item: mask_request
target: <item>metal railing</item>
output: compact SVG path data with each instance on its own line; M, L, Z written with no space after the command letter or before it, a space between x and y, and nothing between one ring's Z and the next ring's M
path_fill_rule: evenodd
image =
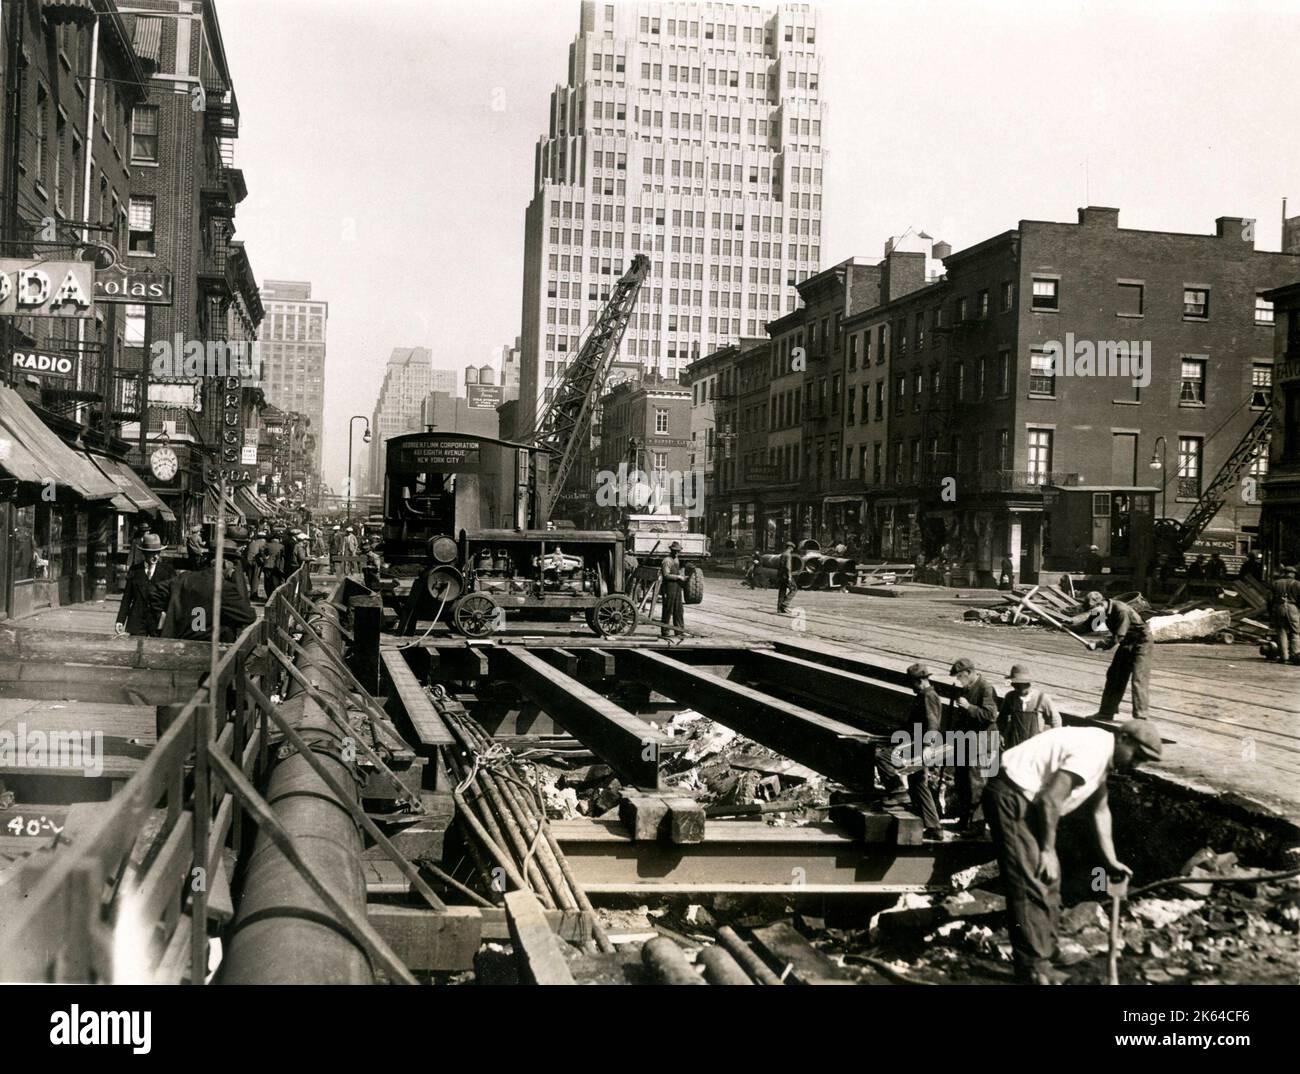
M351 733L343 707L318 691L291 662L302 641L321 643L310 617L322 615L310 597L310 577L303 567L274 591L260 620L246 628L219 658L213 671L167 727L139 769L98 813L92 827L55 851L49 863L0 926L0 980L36 982L205 982L208 975L210 889L228 841L237 858L245 848L250 815L389 979L414 984L414 979L366 919L310 870L276 815L254 787L267 772L271 730L279 731L278 757L298 751L370 836L390 855L433 909L446 907L326 769L279 709L277 700L293 680L362 751L357 763L367 762L397 780L359 735ZM329 655L368 708L379 711L337 655ZM134 853L141 831L158 827L142 857Z

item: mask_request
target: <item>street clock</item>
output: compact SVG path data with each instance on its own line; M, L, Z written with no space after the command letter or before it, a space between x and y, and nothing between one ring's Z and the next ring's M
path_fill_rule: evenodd
M158 480L166 482L172 480L176 475L179 463L175 451L170 448L163 447L157 449L151 454L149 459L151 472Z

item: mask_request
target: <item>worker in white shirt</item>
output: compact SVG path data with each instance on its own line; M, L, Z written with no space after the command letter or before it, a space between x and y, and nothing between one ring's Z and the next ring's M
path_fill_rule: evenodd
M1121 723L1113 733L1109 729L1090 727L1053 728L1036 735L1001 755L1001 771L986 786L982 806L992 832L1010 915L1010 933L1017 975L1026 982L1042 984L1058 983L1050 962L1055 954L1060 904L1060 867L1056 852L1056 835L1059 818L1085 806L1092 816L1103 861L1109 875L1131 876L1130 868L1118 860L1114 847L1107 793L1108 772L1133 768L1144 761L1161 759L1161 738L1152 721L1134 720Z

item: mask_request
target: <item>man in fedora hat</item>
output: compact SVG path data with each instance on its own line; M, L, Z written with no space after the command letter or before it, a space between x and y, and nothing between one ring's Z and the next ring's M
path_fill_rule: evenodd
M1279 576L1273 583L1271 589L1271 599L1279 658L1280 662L1300 665L1300 584L1297 580L1296 567L1284 565L1278 572Z
M998 717L998 728L1003 751L1013 748L1045 730L1062 726L1062 720L1050 696L1040 689L1033 687L1028 667L1022 663L1012 666L1008 681L1013 689L1001 700Z
M1119 724L1116 728L1076 727L1050 729L1003 753L999 773L990 780L984 793L984 809L991 829L1011 921L1010 934L1017 976L1029 983L1047 984L1060 982L1051 964L1056 948L1060 903L1060 867L1055 846L1059 818L1083 807L1091 815L1104 867L1111 876L1130 876L1133 871L1116 856L1107 795L1108 773L1130 769L1145 761L1161 760L1162 738L1152 722L1132 720Z
M165 546L157 534L147 532L140 537L134 549L139 559L128 571L124 590L116 619L115 632L119 635L125 633L135 636L160 636L160 618L167 604L170 587L176 575L174 568L160 558Z
M793 541L787 540L784 544L778 567L778 613L786 613L793 601L798 589L794 579L795 569L795 545Z
M172 585L163 628L163 637L187 640L210 640L213 632L216 579L216 570L222 570L222 586L219 639L222 643L234 641L242 630L257 619L250 602L242 562L243 545L248 541L247 531L233 527L226 531L222 551L222 562L213 561L201 570L188 572Z
M684 613L684 595L683 591L686 579L683 566L679 557L682 547L678 541L672 541L669 546L669 555L661 561L661 594L662 598L661 637L666 639L671 636L679 639L685 634ZM670 633L670 619L672 628Z

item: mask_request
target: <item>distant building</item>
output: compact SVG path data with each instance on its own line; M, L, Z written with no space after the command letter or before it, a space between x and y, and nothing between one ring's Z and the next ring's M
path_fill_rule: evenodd
M432 427L433 431L465 433L496 438L499 434L498 415L495 407L479 407L471 405L470 399L442 391L432 391L423 401L421 409L421 428Z
M263 368L263 384L268 400L285 411L301 413L309 419L311 431L314 435L313 469L319 474L324 435L324 391L328 303L312 297L310 281L263 280L261 292L265 313L259 337Z
M663 504L678 513L686 513L691 503L698 503L690 463L691 392L674 380L649 373L638 379L628 379L614 386L601 400L601 425L594 472L587 483L573 485L592 501L588 520L599 526L617 526L624 511L650 510L653 505L641 502L627 482L638 470L651 479L641 484L664 489Z
M423 430L422 409L427 396L434 390L454 393L456 376L453 371L432 369L431 352L427 347L396 348L392 351L371 419L371 442L369 448L369 493L380 493L385 469L384 444L393 436ZM360 441L361 431L359 427L356 431L356 442Z

